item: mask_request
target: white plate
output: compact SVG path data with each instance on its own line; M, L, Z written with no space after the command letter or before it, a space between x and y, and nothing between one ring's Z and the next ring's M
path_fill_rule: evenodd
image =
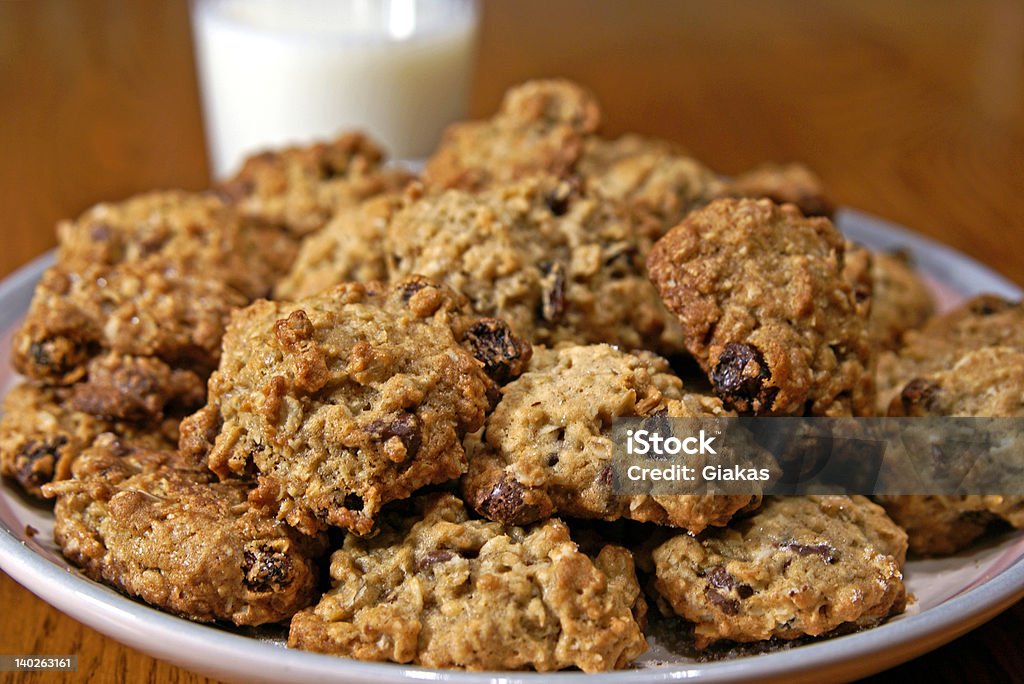
M20 496L7 481L0 488L0 566L17 581L68 615L138 650L213 677L251 682L345 681L352 682L407 682L414 680L465 682L532 682L555 679L571 682L586 678L587 684L624 684L694 678L709 682L848 680L885 669L942 645L985 621L1024 596L1024 532L1009 533L956 558L909 562L906 572L908 589L917 598L904 615L871 630L764 654L714 662L697 662L672 654L656 643L635 669L598 675L569 672L547 675L528 673L469 673L370 663L286 649L280 639L260 633L201 625L163 613L88 580L64 561L52 541L52 513ZM968 257L895 226L854 211L843 210L838 218L839 226L853 239L876 249L908 248L934 283L946 308L967 295L990 291L1013 299L1022 296L1017 287ZM5 389L16 379L8 369L10 333L28 306L34 285L52 257L48 256L31 263L0 284L0 389ZM31 539L25 532L29 525L40 531Z

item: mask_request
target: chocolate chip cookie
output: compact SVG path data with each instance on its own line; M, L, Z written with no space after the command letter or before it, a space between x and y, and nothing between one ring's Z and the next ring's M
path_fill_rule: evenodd
M805 218L794 205L777 206L769 200L722 199L694 212L656 243L647 259L650 275L667 305L681 321L687 347L708 374L716 392L728 406L742 413L761 415L869 415L873 409L871 362L865 307L860 306L844 273L844 239L827 218Z
M366 540L350 534L331 560L332 587L316 607L299 612L291 621L289 646L362 659L475 670L558 670L573 666L592 673L624 667L648 648L641 627L644 605L628 550L607 545L593 560L578 550L563 522L553 518L528 529L469 519L462 503L448 494L416 498L414 512L388 515L379 535Z
M55 537L66 558L83 569L88 576L167 611L198 621L222 620L245 626L283 621L313 601L318 580L313 558L323 550L323 540L304 537L247 503L247 486L243 481L212 482L213 474L189 464L175 451L135 448L106 433L72 465L73 478L44 485L44 494L55 499Z
M464 316L460 297L419 277L388 286L377 283L343 285L295 302L259 301L235 314L225 336L220 366L210 379L208 405L182 423L182 449L224 478L255 471L259 477L257 496L293 526L311 533L332 524L368 534L383 503L407 497L420 487L457 478L466 468L462 437L480 427L497 387L487 373L515 375L529 358L529 349L500 321Z
M841 627L864 627L873 625L903 610L906 600L902 569L907 547L907 535L886 516L883 510L863 497L825 496L766 498L762 507L749 518L737 519L726 528L710 530L696 537L681 533L654 550L658 592L675 613L694 623L698 648L719 640L744 642L823 635Z

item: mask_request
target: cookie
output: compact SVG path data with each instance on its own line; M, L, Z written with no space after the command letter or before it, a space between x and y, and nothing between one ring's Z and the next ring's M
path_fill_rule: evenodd
M193 193L173 190L148 192L118 202L97 204L73 221L62 221L58 226L57 262L65 271L83 273L91 266L103 265L110 267L128 263L144 264L154 272L173 270L196 277L214 277L250 299L267 296L276 280L289 268L297 250L297 241L277 226L247 219L214 193Z
M1024 352L1010 347L994 346L967 352L953 366L912 379L889 406L889 416L936 417L941 416L1024 417ZM933 496L913 495L877 497L894 520L909 532L911 550L919 555L932 556L954 553L968 546L990 528L991 524L1001 519L1016 527L1024 527L1024 496ZM1013 460L1019 460L1019 445L1006 434L1006 440L987 454L986 458L999 459L1005 470L980 469L957 473L956 478L969 491L977 483L976 491L990 491L1014 471ZM966 468L975 463L932 446L926 458L915 461L918 467ZM996 472L997 482L976 482L987 472Z
M480 427L497 387L484 368L513 373L529 358L529 347L520 343L500 321L464 317L458 296L423 279L410 279L391 286L352 283L294 302L259 301L235 314L226 334L220 366L210 379L208 405L182 423L182 449L223 477L254 471L260 475L257 496L293 526L310 533L333 525L368 534L383 503L406 497L422 486L458 478L466 466L462 437Z
M297 257L290 271L275 287L275 298L296 300L346 282L385 281L388 277L384 239L392 216L403 203L403 194L383 194L356 206L339 209L323 229L304 238Z
M844 275L844 239L827 218L806 218L792 205L777 206L769 200L722 199L692 213L655 244L648 258L649 274L665 302L681 321L687 348L708 374L716 392L727 406L746 415L868 415L873 410L871 352L867 338L865 313Z
M738 175L728 183L724 194L742 198L767 198L778 204L795 204L804 216L817 216L832 217L836 208L825 192L822 181L811 169L800 163L779 164L775 163L766 163Z
M586 139L583 153L575 167L575 173L580 176L588 189L596 194L649 213L658 218L659 236L678 223L691 211L726 193L727 185L714 172L670 142L629 134L613 140L592 136Z
M917 329L924 325L934 313L935 305L930 289L913 267L907 255L901 252L878 252L869 254L872 285L871 300L871 311L868 323L868 332L872 344L878 348L897 349L901 346L903 335L908 331Z
M469 467L462 484L466 500L484 517L511 524L525 524L554 515L611 520L626 518L686 528L697 533L709 525L724 525L737 511L758 505L758 495L616 495L613 491L613 459L612 420L623 417L709 417L730 415L716 398L685 393L681 383L670 371L666 361L648 352L627 353L606 345L564 347L553 350L536 348L528 371L503 389L501 401L487 418L483 432L466 438Z
M178 437L178 420L169 417L157 423L139 424L107 420L73 408L70 399L71 390L57 387L49 388L23 382L11 389L4 398L2 415L0 419L0 473L15 480L29 496L42 497L41 487L48 482L68 479L75 459L103 432L114 432L125 443L155 449L175 448Z
M66 558L83 569L86 575L167 611L198 621L224 620L241 626L283 621L313 601L318 579L313 558L322 551L323 540L305 538L247 503L247 486L243 481L211 482L212 474L186 463L176 451L142 449L129 446L107 433L74 462L72 479L45 485L44 494L55 499L55 538Z
M423 174L424 183L432 190L456 188L473 191L498 183L516 181L537 173L560 177L567 176L582 153L586 137L596 131L600 122L600 110L593 96L577 84L562 80L539 80L525 83L509 90L505 95L499 110L491 119L453 124L445 133L437 150L427 161Z
M839 628L871 626L905 609L906 594L901 570L907 547L906 534L887 518L883 510L863 497L827 496L766 498L762 507L750 517L736 520L726 528L710 530L697 537L680 534L655 549L656 589L676 614L695 624L696 645L701 648L719 640L746 642L824 635Z
M13 340L13 363L18 370L33 379L50 384L70 384L84 377L90 358L107 351L122 355L154 357L174 368L189 369L204 377L216 364L221 338L229 312L253 299L267 295L293 259L297 243L280 229L248 221L214 195L168 191L140 195L118 203L96 205L74 221L63 222L58 229L60 241L56 264L42 275L25 321Z
M673 317L663 306L644 272L644 258L650 245L650 221L623 206L586 194L572 184L547 177L535 176L518 182L494 186L477 194L456 190L426 196L395 214L388 230L386 244L392 279L418 274L438 280L466 296L476 313L505 319L516 332L535 343L550 345L565 341L581 343L607 342L629 348L649 348L666 352L682 347L681 334Z
M348 132L329 141L302 147L293 147L260 153L246 159L236 175L214 188L220 195L234 204L242 214L271 224L283 226L294 235L306 235L322 228L339 209L352 207L375 195L401 190L414 176L400 167L385 166L384 152L376 143L361 133Z
M379 535L366 540L350 534L331 560L332 587L316 607L299 612L291 622L288 646L367 660L386 661L437 668L550 671L573 667L592 673L624 667L648 648L635 612L642 618L643 602L628 550L607 545L593 560L579 551L570 539L567 527L555 518L528 529L469 519L461 502L448 494L415 499L417 511L407 515L390 514Z
M986 294L972 298L952 311L932 318L922 328L905 332L902 345L898 350L879 355L876 373L878 392L877 402L880 412L884 414L910 380L951 367L966 352L988 347L1006 347L1024 352L1024 306L1019 302L1011 302L995 295Z

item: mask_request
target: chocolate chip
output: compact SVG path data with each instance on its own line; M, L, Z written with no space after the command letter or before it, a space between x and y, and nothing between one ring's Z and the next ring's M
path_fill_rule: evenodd
M437 563L445 562L454 558L455 554L447 550L432 550L417 559L415 566L417 571L421 571Z
M705 586L704 592L705 596L710 602L721 610L726 614L731 616L739 613L739 602L735 599L727 598L714 589L710 584Z
M754 593L753 588L746 584L742 584L736 587L736 592L740 599L746 599L751 597Z
M517 377L524 371L532 351L530 345L516 336L505 322L499 319L487 318L476 322L466 333L465 342L474 357L483 364L485 373L498 384L504 384Z
M545 262L540 265L543 275L541 282L542 290L541 315L547 322L555 322L561 319L566 310L566 303L564 294L565 286L565 268L560 262Z
M292 562L288 555L277 550L267 544L259 544L243 550L243 557L242 568L244 576L244 584L253 591L264 592L275 590L288 585L291 581L292 567Z
M778 391L777 387L767 386L773 376L761 353L755 346L743 343L729 343L723 350L711 374L711 380L716 393L726 405L742 414L755 414L770 411Z
M838 552L830 545L826 543L810 544L802 544L795 541L787 541L779 544L779 547L794 551L801 556L818 555L826 564L834 564L838 559Z
M388 419L379 419L372 421L365 429L378 440L384 442L396 436L405 447L407 458L414 458L422 443L421 427L419 418L414 413L404 412Z

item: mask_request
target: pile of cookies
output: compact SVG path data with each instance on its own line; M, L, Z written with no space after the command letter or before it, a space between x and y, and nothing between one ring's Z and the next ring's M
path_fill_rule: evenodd
M90 577L182 617L246 625L287 623L290 646L362 659L468 669L605 670L625 667L645 651L648 607L679 618L700 649L717 642L786 640L870 626L904 610L903 569L908 547L921 555L955 552L1001 521L1024 527L1023 502L1001 497L898 497L875 502L859 496L614 495L611 424L618 417L957 415L1020 415L1024 407L1024 340L1020 305L986 297L934 318L930 294L904 255L871 253L846 241L828 219L832 209L815 176L801 166L765 166L731 179L722 178L672 143L631 135L612 140L599 135L600 109L587 90L565 81L535 81L510 90L493 118L453 125L418 176L386 162L378 146L361 135L253 156L232 179L206 192L156 192L96 207L60 226L57 262L43 276L12 352L24 381L6 397L0 431L3 473L31 496L55 500L55 537L66 557Z

